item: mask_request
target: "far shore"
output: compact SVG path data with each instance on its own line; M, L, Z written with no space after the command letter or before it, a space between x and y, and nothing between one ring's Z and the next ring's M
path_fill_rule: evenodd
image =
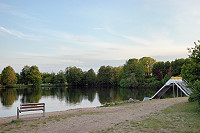
M157 100L153 100L144 102L123 104L119 106L107 107L103 107L87 108L77 109L62 111L51 112L47 112L45 117L41 117L41 114L36 114L20 115L21 120L19 124L15 124L16 116L4 117L0 118L0 127L4 129L6 124L11 123L10 128L15 132L27 132L25 131L34 132L71 132L93 132L105 129L111 127L116 124L121 122L133 120L136 122L145 119L147 115L153 113L158 112L166 108L179 103L187 102L188 97L182 97L178 98L162 99ZM25 125L32 125L32 129L28 129ZM15 127L19 125L24 125L19 128Z

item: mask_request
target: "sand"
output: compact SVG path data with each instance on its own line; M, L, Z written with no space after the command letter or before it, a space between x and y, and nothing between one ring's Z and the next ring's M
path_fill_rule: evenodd
M186 96L181 98L161 99L157 100L153 100L145 102L134 103L130 103L118 106L112 107L104 107L88 108L71 110L63 111L52 112L46 113L46 117L40 117L43 115L41 114L21 115L20 118L24 121L17 124L12 124L10 123L12 120L16 120L16 116L14 117L10 117L0 118L0 131L4 131L4 130L9 128L9 132L33 132L43 133L41 132L49 133L53 133L57 132L64 133L62 132L73 133L82 133L102 131L114 126L115 124L126 121L137 121L144 120L146 117L148 115L155 112L158 112L170 106L183 102L187 102L188 98ZM2 123L8 123L7 125Z

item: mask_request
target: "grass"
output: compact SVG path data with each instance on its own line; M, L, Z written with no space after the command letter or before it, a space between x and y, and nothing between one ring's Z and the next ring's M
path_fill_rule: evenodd
M199 107L197 102L192 102L194 103L185 102L187 103L182 103L169 107L166 109L158 113L153 113L149 115L142 121L127 121L115 124L113 128L108 128L108 130L104 130L103 132L153 132L151 133L158 132L200 132L200 107Z

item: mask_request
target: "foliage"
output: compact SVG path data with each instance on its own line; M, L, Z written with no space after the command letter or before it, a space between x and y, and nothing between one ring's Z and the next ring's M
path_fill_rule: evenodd
M199 80L200 74L200 40L199 42L198 40L199 44L198 46L196 42L195 45L195 47L193 48L188 48L190 54L189 57L191 60L191 61L182 66L181 75L183 78L190 82L196 82L194 81Z
M152 74L152 68L154 63L156 63L156 60L150 57L144 57L138 60L140 61L143 66L144 64L145 70L145 75L147 75L147 76Z
M190 82L190 86L188 87L193 88L191 95L190 93L189 101L198 101L200 106L200 80L199 82L200 74L200 40L199 42L198 40L199 44L198 46L196 42L194 48L188 48L190 54L189 57L191 60L191 62L186 64L182 66L181 75L184 78L188 81Z
M189 82L194 82L199 79L200 75L200 64L199 63L197 64L193 62L192 62L189 64L183 65L181 71L181 76Z
M2 105L7 106L9 106L13 104L16 99L17 101L17 93L16 89L10 88L6 89L2 89L0 92L0 97Z
M100 85L104 85L108 86L111 85L111 81L113 74L112 75L113 71L113 67L109 66L101 66L99 70L98 71L97 79L98 81L99 86Z
M7 86L12 85L17 83L17 79L14 69L10 66L6 66L8 67L4 68L1 74L1 81L2 85L6 85Z
M55 77L55 73L42 73L42 82L45 83L49 83L53 84L54 82Z
M191 84L187 87L192 88L192 94L191 92L190 96L188 100L191 102L198 101L198 102L200 106L200 81L197 80L197 81L193 83L195 84Z
M122 87L136 87L142 82L143 82L145 74L144 67L139 61L138 59L132 58L134 59L129 59L124 66L123 69L122 80L121 78L120 85Z
M195 62L198 63L200 63L200 40L198 40L199 45L195 42L194 41L195 47L193 48L188 48L189 52L190 53L192 54L188 56Z
M55 77L54 82L53 83L57 85L65 85L66 83L66 77L63 71L60 71ZM49 78L51 78L50 76ZM47 79L46 77L45 79Z
M37 66L31 66L28 70L25 78L26 78L27 81L31 83L35 86L37 86L41 85L42 81L42 75L39 71L39 70Z
M79 85L83 85L83 82L84 74L81 68L73 67L67 67L65 70L66 78L69 85L75 86Z
M26 65L25 67L24 65L24 69L23 67L21 74L20 72L21 77L21 81L20 82L27 85L29 84L29 81L27 77L27 74L30 68L30 66Z
M85 83L90 86L94 86L96 84L97 78L95 73L93 69L88 70L85 74Z
M154 64L152 70L152 74L157 80L161 81L165 76L166 75L172 76L171 75L171 69L170 65L171 65L169 61L165 62L158 62Z
M179 76L181 73L181 67L185 64L186 60L182 58L180 59L174 59L176 60L171 62L172 71L172 75L175 76Z

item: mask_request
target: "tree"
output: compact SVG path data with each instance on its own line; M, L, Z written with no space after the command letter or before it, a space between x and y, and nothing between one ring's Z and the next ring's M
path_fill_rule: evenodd
M42 73L42 82L45 83L52 83L53 84L55 76L55 73Z
M6 66L8 67L4 68L1 74L1 81L2 85L6 85L7 86L12 85L17 83L17 79L14 69L10 66Z
M80 68L74 67L67 67L65 70L66 77L68 84L72 85L73 86L83 85L83 82L84 74Z
M188 60L187 63L182 66L181 71L181 76L185 79L190 82L194 82L193 83L197 80L200 80L199 77L200 79L200 40L199 42L198 40L199 44L198 46L196 42L195 45L195 47L193 48L188 48L190 54L191 53L189 56L190 62Z
M85 74L85 83L89 85L90 86L92 86L96 84L96 82L97 78L95 73L93 69L88 70Z
M110 80L111 84L116 86L121 84L120 83L120 82L123 71L123 66L118 66L120 67L113 67L112 70L112 75Z
M193 88L192 93L191 92L190 96L188 100L191 102L195 101L199 101L198 102L200 106L200 80L199 82L198 80L193 83L195 84L190 84L189 87L192 88Z
M185 63L185 59L181 58L183 59L174 59L176 60L171 62L172 74L174 76L179 76L181 73L181 68Z
M25 67L24 65L24 69L23 67L21 74L20 72L21 78L21 83L26 84L26 85L29 84L28 77L27 79L27 74L30 68L30 66L26 65Z
M135 59L129 59L126 63L123 68L123 72L121 81L120 82L120 86L125 87L136 87L144 81L145 72L145 68L144 67L139 61L140 60L133 58Z
M199 45L195 42L194 41L195 47L193 48L188 48L189 52L190 53L192 54L188 56L190 57L188 58L190 58L194 61L192 62L200 63L200 40L198 40Z
M31 83L35 86L37 86L41 85L42 81L42 75L39 71L38 67L36 66L31 66L29 70L27 72L26 77L27 81Z
M152 74L157 80L161 81L166 75L170 75L171 76L170 72L171 74L171 66L170 68L171 65L169 61L166 62L156 62L153 66L152 70Z
M199 44L198 46L196 42L194 48L188 48L190 54L189 57L191 60L191 62L186 64L182 66L181 75L183 78L190 82L190 86L189 87L193 88L192 91L191 95L190 93L189 101L198 101L200 106L200 80L199 82L200 78L200 40L199 42L198 40Z
M17 80L17 84L20 84L21 80L21 76L17 73L16 74Z
M98 71L97 79L98 81L99 86L100 85L104 85L108 86L111 85L112 71L112 67L110 66L101 66L99 70Z
M144 57L138 60L140 61L143 66L144 64L145 71L145 75L148 76L152 74L152 68L153 66L156 62L156 60L150 57Z
M65 85L66 83L66 77L63 71L59 71L59 73L55 76L54 83L54 84L61 85Z

